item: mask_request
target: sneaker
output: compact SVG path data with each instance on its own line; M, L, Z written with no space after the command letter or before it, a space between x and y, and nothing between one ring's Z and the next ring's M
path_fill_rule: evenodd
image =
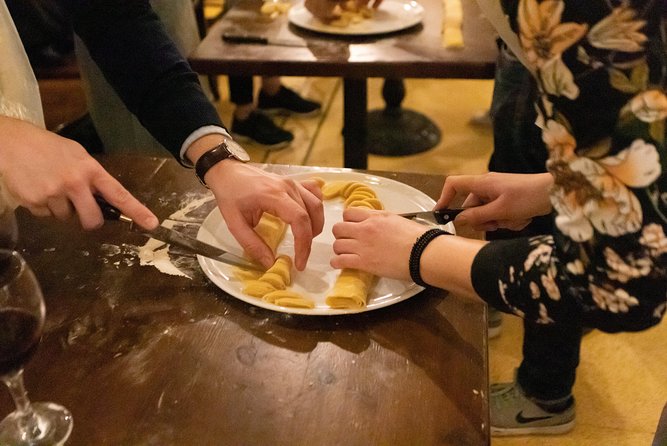
M231 133L234 139L241 142L251 142L264 147L269 150L276 150L285 147L292 141L294 137L292 133L281 128L276 125L271 118L260 113L254 111L244 120L240 120L234 117L232 122Z
M511 383L493 384L490 389L490 403L491 435L497 436L532 435L563 434L573 430L575 421L575 409L574 398L570 396L560 400L539 402L525 395L516 381ZM559 412L548 412L544 407L550 404L563 405L567 406Z
M322 107L319 103L306 99L302 97L294 91L282 85L277 94L270 96L261 89L258 98L258 109L270 114L296 115L305 117L318 115Z
M488 338L491 339L496 338L501 334L502 328L502 312L494 308L489 306L488 309Z
M490 110L486 109L488 110L481 111L474 114L470 119L469 124L477 126L490 127L492 126L493 122L492 118L490 114Z

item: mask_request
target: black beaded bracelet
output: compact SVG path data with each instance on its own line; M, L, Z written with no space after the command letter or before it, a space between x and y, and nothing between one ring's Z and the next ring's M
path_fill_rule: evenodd
M423 287L429 286L422 280L420 272L420 260L423 252L429 243L437 237L443 235L451 235L451 233L438 228L433 228L422 234L416 241L412 248L409 261L409 269L412 280L417 284Z

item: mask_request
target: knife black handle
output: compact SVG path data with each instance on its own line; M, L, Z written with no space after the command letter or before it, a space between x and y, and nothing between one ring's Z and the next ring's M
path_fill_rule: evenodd
M223 33L222 37L223 41L231 43L242 44L260 44L264 45L268 44L268 38L255 35L239 34L233 34Z
M435 215L436 221L440 224L445 224L450 222L454 220L456 216L464 210L464 208L450 208L448 209L442 209L433 211L434 217Z
M102 196L95 195L95 199L102 212L103 216L105 220L120 220L122 215L121 211L115 207L107 202Z

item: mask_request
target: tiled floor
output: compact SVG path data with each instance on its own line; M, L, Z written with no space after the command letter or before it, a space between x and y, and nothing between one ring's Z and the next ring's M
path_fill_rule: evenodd
M667 400L667 322L643 333L609 335L595 331L585 337L575 392L578 406L577 425L573 432L564 436L492 439L493 446L516 445L578 445L650 445L662 407ZM370 169L447 173L483 173L493 144L490 128L470 126L467 121L474 114L488 107L492 89L491 81L427 80L408 80L405 107L418 110L433 119L442 131L442 141L430 151L407 157L371 157L368 164ZM333 166L342 166L342 87L339 79L315 79L291 78L284 81L305 95L322 101L325 112L319 118L291 119L281 122L297 136L291 147L275 153L249 147L254 160L260 162ZM521 326L517 318L506 316L502 336L489 342L491 382L510 379L521 358ZM382 81L374 78L369 84L369 103L371 108L383 107L380 93ZM53 99L53 87L42 90L47 105L47 122L58 121L52 114L62 110ZM232 109L226 99L226 82L220 77L222 100L217 104L224 121L229 123Z

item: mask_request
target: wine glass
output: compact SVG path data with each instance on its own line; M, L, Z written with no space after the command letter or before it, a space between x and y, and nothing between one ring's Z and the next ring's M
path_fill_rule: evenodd
M73 423L71 414L66 408L51 402L30 403L23 382L23 367L35 352L41 339L45 317L45 306L39 285L32 271L18 252L0 248L0 379L7 385L16 405L16 410L0 422L0 444L16 446L59 445L63 444L71 432Z
M18 238L18 229L14 211L7 208L3 208L2 202L0 202L0 248L13 249L15 248Z

